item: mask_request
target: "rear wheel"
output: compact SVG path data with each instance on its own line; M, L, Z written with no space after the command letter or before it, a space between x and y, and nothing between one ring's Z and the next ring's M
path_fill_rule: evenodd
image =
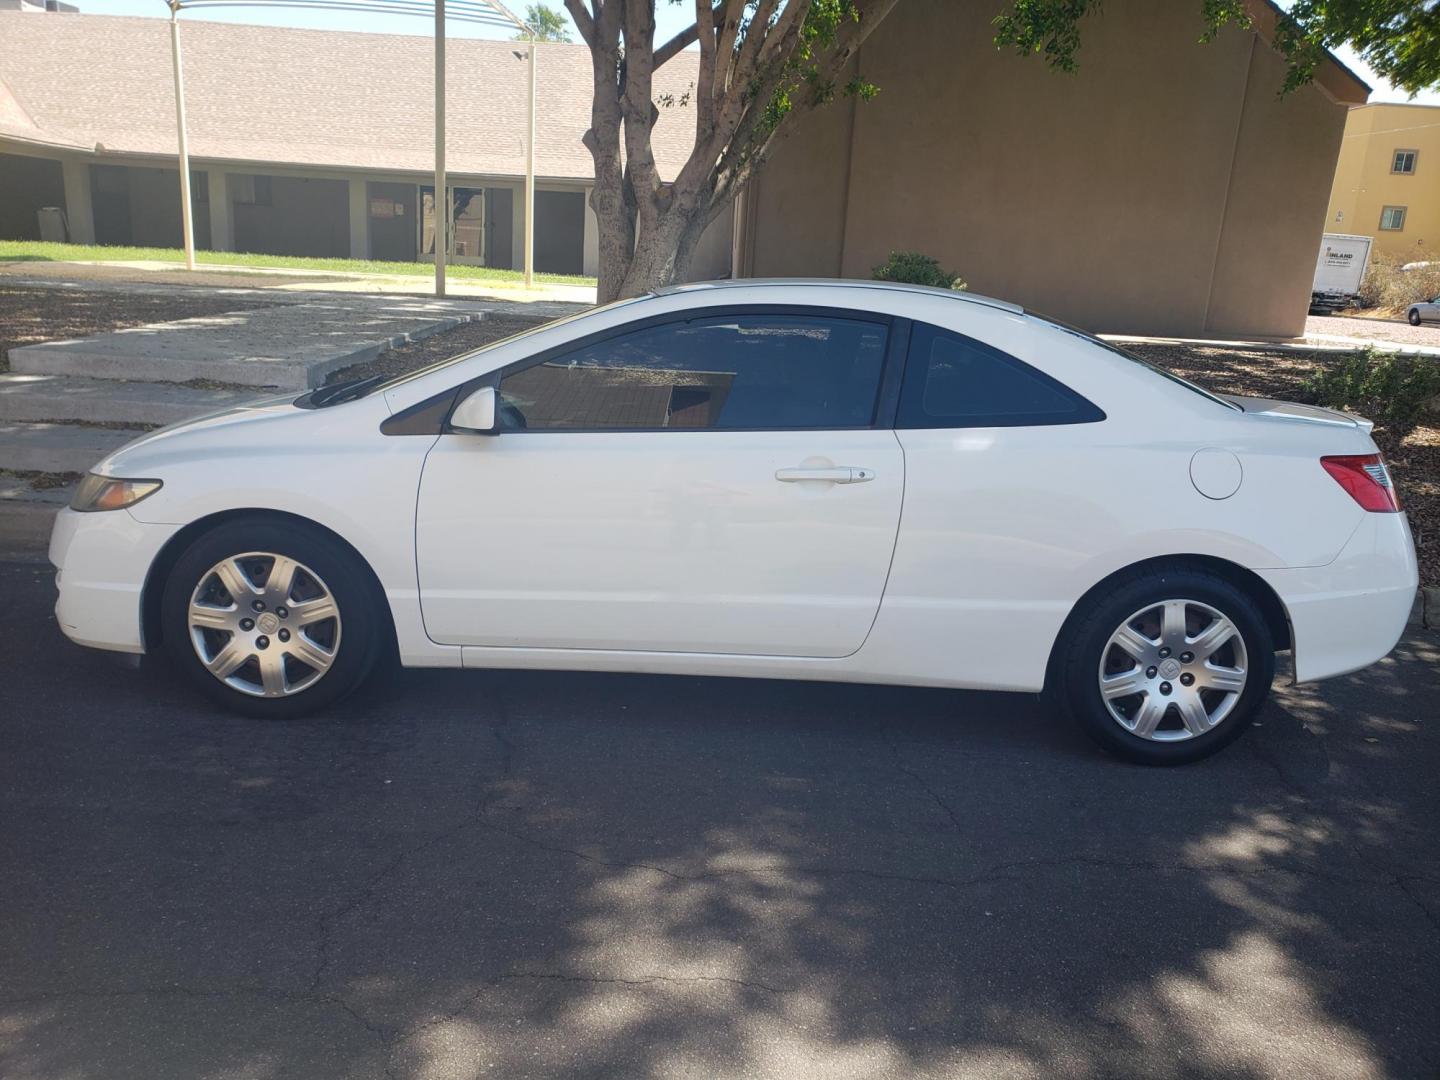
M321 532L303 527L256 521L227 523L201 536L177 561L166 584L162 605L164 645L170 658L185 677L213 699L234 710L253 716L281 718L301 715L334 703L355 690L382 658L387 627L375 588L353 555Z
M1411 309L1408 314L1408 321L1413 326L1419 326L1422 320L1418 309Z
M1144 764L1183 764L1211 755L1242 735L1268 696L1274 673L1274 644L1267 623L1253 601L1227 580L1199 570L1145 572L1104 593L1082 616L1063 648L1059 675L1065 706L1093 739L1116 756Z

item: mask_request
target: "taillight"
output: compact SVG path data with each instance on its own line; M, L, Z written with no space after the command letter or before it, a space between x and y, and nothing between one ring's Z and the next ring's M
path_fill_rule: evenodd
M1325 456L1320 459L1321 465L1352 497L1364 510L1374 512L1398 512L1400 508L1398 494L1382 455L1376 453L1367 455Z

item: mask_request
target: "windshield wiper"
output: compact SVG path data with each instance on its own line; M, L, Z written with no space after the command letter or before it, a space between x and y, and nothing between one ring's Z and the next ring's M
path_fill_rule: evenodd
M363 396L388 378L386 375L376 375L366 378L344 381L317 389L311 392L307 402L311 407L320 408L352 400Z

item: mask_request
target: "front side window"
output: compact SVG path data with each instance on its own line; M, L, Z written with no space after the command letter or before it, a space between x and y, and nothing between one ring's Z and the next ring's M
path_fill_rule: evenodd
M511 430L785 430L866 427L873 423L888 331L884 324L819 315L747 313L663 324L605 339L504 375L499 388L502 424Z
M1399 231L1404 229L1406 213L1406 207L1388 206L1383 209L1380 224L1380 229L1390 231Z
M1415 170L1417 151L1400 149L1395 151L1392 166L1392 172L1396 174L1411 175Z
M907 428L937 428L1050 425L1094 422L1105 418L1102 410L1055 380L1015 358L976 341L936 327L917 323L912 333L896 427Z

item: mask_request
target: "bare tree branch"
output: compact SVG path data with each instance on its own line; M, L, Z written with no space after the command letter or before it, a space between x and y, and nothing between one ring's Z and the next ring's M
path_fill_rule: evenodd
M697 0L697 22L677 34L654 51L654 68L658 69L689 46L701 38L705 32L701 24L702 4ZM708 4L704 6L705 19L712 27L712 36L714 23L720 12L719 4L712 9Z
M594 20L586 6L584 0L565 0L566 7L577 27L585 43L593 48L595 31Z

